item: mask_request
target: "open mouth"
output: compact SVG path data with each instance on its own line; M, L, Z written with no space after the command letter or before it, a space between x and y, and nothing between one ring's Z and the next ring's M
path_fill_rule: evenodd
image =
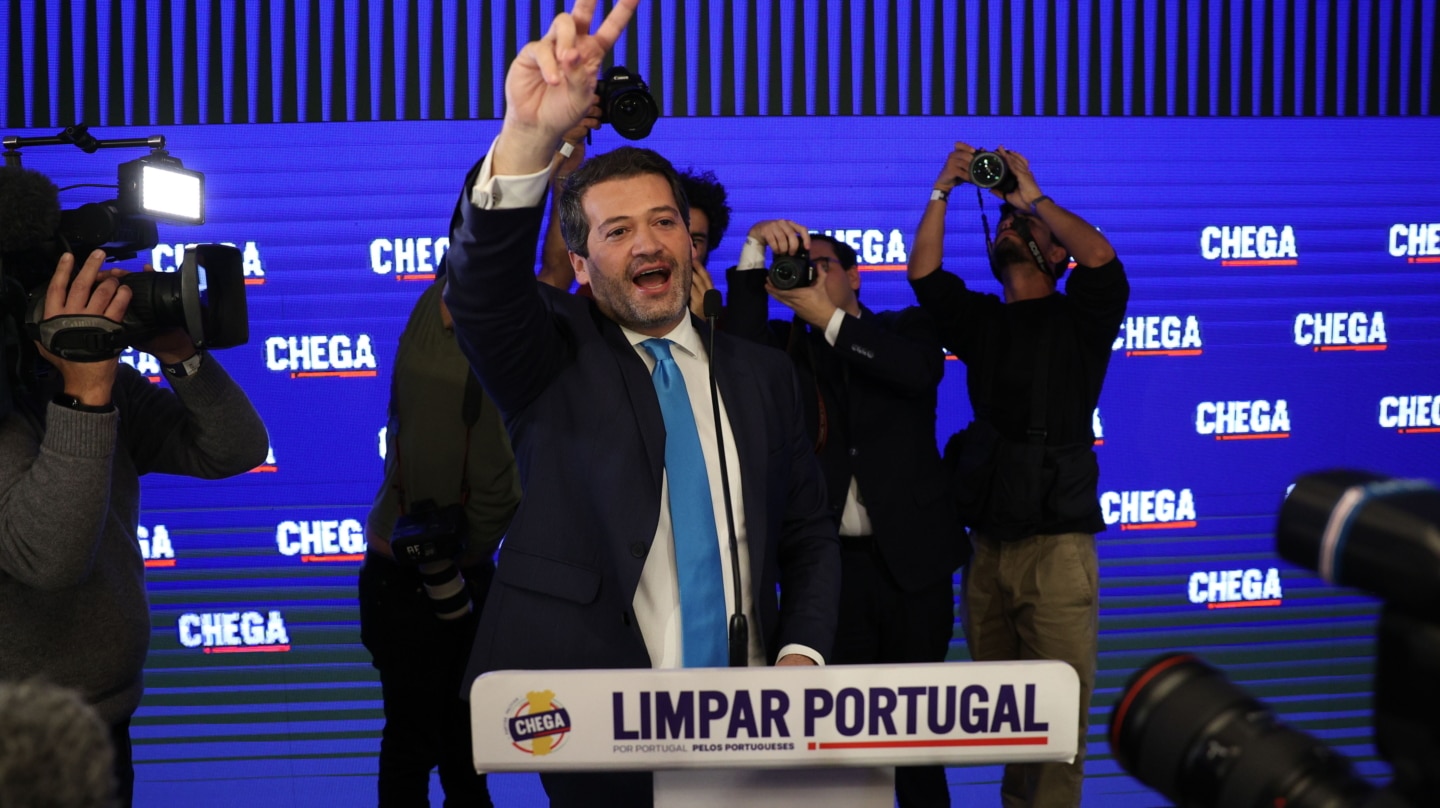
M672 269L667 266L660 266L644 270L634 275L631 281L640 289L648 291L657 291L666 287L672 275Z

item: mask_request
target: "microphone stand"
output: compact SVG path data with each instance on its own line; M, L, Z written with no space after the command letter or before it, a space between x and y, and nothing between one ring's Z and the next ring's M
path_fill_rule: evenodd
M722 306L721 294L718 290L710 289L705 294L703 300L703 312L710 327L709 344L709 379L721 475L722 489L728 526L734 600L734 609L729 620L729 667L748 667L749 645L748 622L744 612L737 536L732 504L715 371L715 335Z

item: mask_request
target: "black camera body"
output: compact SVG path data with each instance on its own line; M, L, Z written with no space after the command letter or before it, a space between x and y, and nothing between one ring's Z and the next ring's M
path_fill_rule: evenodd
M617 65L608 69L598 82L596 88L601 111L600 124L610 124L616 133L630 140L641 140L649 135L660 114L659 108L643 79L629 68Z
M768 280L776 289L787 290L810 286L814 284L818 276L810 259L808 250L801 248L794 255L779 254L774 256L768 275Z
M980 149L975 151L972 157L969 169L971 181L981 188L995 190L1002 194L1009 194L1018 188L1018 180L1008 166L1002 155L997 152Z
M467 549L467 530L464 509L459 503L440 507L432 500L422 500L411 505L407 512L398 518L391 535L391 549L398 564L417 567L435 562L449 562L460 556Z

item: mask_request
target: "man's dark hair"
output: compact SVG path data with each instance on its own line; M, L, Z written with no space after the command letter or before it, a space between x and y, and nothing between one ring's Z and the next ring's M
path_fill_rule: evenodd
M691 207L700 210L706 214L709 225L707 232L708 248L711 252L717 247L728 228L731 212L726 189L712 171L697 172L692 168L679 175L681 183Z
M832 246L843 269L848 270L854 268L858 262L858 256L855 250L850 245L831 236L823 234L813 233L809 236L812 244L818 241L824 242Z
M590 227L582 205L583 195L594 185L611 180L624 179L650 174L662 177L669 183L682 219L689 226L689 204L677 172L668 160L653 150L626 146L588 159L567 179L560 201L561 230L568 250L588 259L587 239Z

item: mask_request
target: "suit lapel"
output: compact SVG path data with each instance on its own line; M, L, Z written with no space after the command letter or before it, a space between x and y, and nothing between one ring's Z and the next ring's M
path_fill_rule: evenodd
M653 381L647 373L645 365L618 325L595 310L595 317L602 335L609 346L631 405L629 409L636 421L636 426L644 441L653 490L658 493L663 473L664 457L664 430L663 419Z

